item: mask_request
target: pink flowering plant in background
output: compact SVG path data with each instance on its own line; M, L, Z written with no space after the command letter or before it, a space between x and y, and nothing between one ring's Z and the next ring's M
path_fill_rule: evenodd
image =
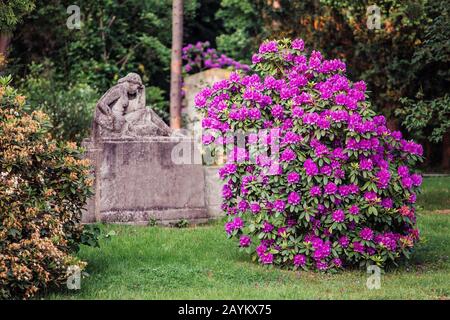
M196 106L203 115L203 143L207 146L223 147L227 143L227 162L220 170L220 176L224 180L222 209L228 214L225 230L229 237L237 238L239 246L252 254L259 263L295 269L332 271L355 265L364 266L374 264L383 267L404 257L408 258L420 236L416 225L415 206L416 194L422 181L421 176L413 172L415 163L422 160L422 147L414 142L403 139L400 132L391 132L386 126L386 118L374 112L368 99L364 81L352 82L345 76L346 64L339 60L326 60L318 51L306 52L302 39L264 42L252 58L254 75L246 75L239 72L232 73L231 77L201 91L196 98ZM235 145L235 135L237 131L246 133L244 141Z
M195 44L189 44L182 48L183 71L188 74L192 74L213 68L219 68L248 71L251 68L247 65L234 60L224 54L219 53L216 49L210 48L210 44L207 40L206 42L198 42Z

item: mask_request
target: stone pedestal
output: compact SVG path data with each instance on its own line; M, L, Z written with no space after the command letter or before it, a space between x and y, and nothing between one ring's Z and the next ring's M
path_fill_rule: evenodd
M87 140L83 143L87 151L87 157L91 159L95 167L95 196L91 198L82 220L87 223L97 221L118 223L145 224L154 219L160 224L169 224L185 219L193 223L203 222L208 220L205 198L204 171L201 163L195 164L193 139L189 138L172 136L160 137L120 138L103 138L96 141Z
M219 177L218 171L220 167L216 166L204 166L205 182L205 191L206 203L208 214L211 218L218 218L224 216L225 212L221 209L222 201L222 188L224 183Z

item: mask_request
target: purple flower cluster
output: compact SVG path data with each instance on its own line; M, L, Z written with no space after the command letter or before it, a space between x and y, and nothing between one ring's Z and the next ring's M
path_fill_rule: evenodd
M313 176L318 174L318 168L317 166L312 159L308 159L304 162L303 166L307 175L309 176Z
M259 54L269 53L273 52L277 52L278 50L278 45L276 41L270 41L265 43L264 43L260 46L259 50Z
M285 149L282 153L280 159L283 162L290 162L296 159L296 155L295 152L290 149Z
M388 249L389 251L393 252L397 249L397 245L399 238L400 240L400 236L401 235L390 232L386 233L382 233L376 236L375 237L374 241L381 246L382 246Z
M367 240L368 241L372 240L374 235L373 232L370 228L366 227L365 227L360 231L359 235L363 240Z
M324 260L328 258L330 256L331 252L331 242L329 241L324 241L324 240L317 237L315 237L311 240L311 244L313 249L313 253L312 257L316 262L316 264L319 263L324 267L319 269L325 270L327 268L327 264Z
M230 58L223 54L218 53L216 49L210 48L210 44L207 40L206 42L198 42L195 44L189 44L182 48L182 58L184 62L183 71L189 74L192 74L213 68L231 68L235 70L242 70L246 72L250 70L249 66L241 63Z
M230 148L227 154L227 162L218 173L224 181L222 209L229 215L225 228L229 236L239 238L239 245L253 252L260 263L292 268L312 269L325 271L358 264L374 255L385 257L381 264L388 264L401 257L419 240L415 211L416 192L422 181L421 176L413 172L412 164L421 160L423 148L414 142L405 140L400 132L388 130L385 116L375 115L367 98L366 85L363 81L353 82L346 77L346 64L337 59L327 60L317 51L308 52L302 39L291 41L266 41L252 57L254 74L232 73L229 80L222 80L201 91L195 98L197 110L203 115L202 126L204 130L203 141L204 145L221 147L235 140L235 129L250 132L246 140L246 147Z
M240 217L233 217L235 218L231 221L226 223L225 225L225 229L228 234L230 234L235 230L240 229L244 227L244 222L242 218Z
M299 204L301 199L299 194L297 192L293 191L289 193L288 198L288 203L292 205L296 205Z
M289 184L293 184L298 183L300 179L300 175L298 173L294 172L290 172L287 176L287 180Z
M336 184L332 182L328 182L325 186L324 189L325 194L333 194L337 193L338 189L337 185Z
M339 223L344 222L345 218L345 214L343 210L341 209L337 209L339 210L335 210L332 214L332 220Z
M294 262L293 260L294 265L298 267L299 266L304 266L306 264L307 260L306 256L302 254L299 254L294 256Z
M313 186L312 188L311 186L310 192L310 196L315 197L317 197L321 195L322 194L320 186Z
M414 186L415 187L420 186L422 182L422 178L419 174L414 174L410 175L408 167L404 166L400 166L397 171L400 178L401 183L404 188L410 189Z
M266 220L263 225L262 231L265 233L271 233L274 228L274 226L268 222Z
M272 253L268 252L268 248L265 244L261 243L256 249L256 252L258 255L262 264L272 264L274 258Z
M243 247L249 247L251 243L251 239L250 237L246 235L242 235L240 238L240 246Z

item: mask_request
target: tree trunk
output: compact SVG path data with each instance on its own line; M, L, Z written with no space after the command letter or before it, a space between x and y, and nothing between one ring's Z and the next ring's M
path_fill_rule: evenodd
M173 0L172 17L172 43L171 66L171 76L170 99L170 124L171 128L176 129L181 128L181 89L182 77L182 53L181 55L183 38L183 0Z
M387 128L391 130L392 131L397 131L401 128L399 128L398 120L394 118L387 118L386 124Z
M441 166L443 170L446 170L450 169L450 131L448 131L444 134L443 138L442 151L442 155Z
M3 55L6 59L7 55L7 51L11 38L11 34L5 33L0 33L0 54Z

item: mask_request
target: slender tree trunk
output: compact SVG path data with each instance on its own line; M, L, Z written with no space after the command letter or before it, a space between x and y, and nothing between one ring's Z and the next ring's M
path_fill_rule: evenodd
M171 77L170 100L170 124L171 128L176 129L181 128L181 89L182 77L182 57L183 27L183 0L173 0L172 17L172 43L171 66Z
M388 117L386 123L387 121L386 125L388 128L389 129L393 131L398 131L399 129L399 127L398 120L394 118Z
M11 38L11 34L5 33L0 33L0 54L4 56L6 59L7 55L7 51Z

